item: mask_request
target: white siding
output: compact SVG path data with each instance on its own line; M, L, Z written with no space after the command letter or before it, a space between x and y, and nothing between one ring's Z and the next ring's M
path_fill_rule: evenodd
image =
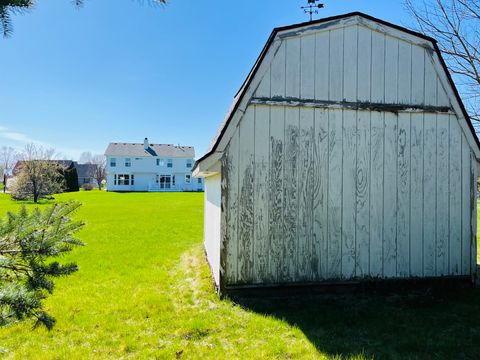
M226 153L230 163L230 172L224 171L229 180L224 189L238 201L226 203L225 211L231 215L232 229L226 221L226 231L233 231L226 249L227 285L303 282L342 279L372 278L403 278L452 275L470 275L471 230L471 164L469 148L463 138L463 146L457 141L463 137L455 115L399 114L349 110L326 110L277 106L251 105L234 135L237 139ZM456 164L449 173L449 159L456 159ZM252 160L255 165L252 175Z
M268 93L274 98L291 98L354 102L359 101L392 104L401 104L443 106L449 106L449 100L433 64L432 49L372 30L362 25L353 25L345 28L319 31L312 34L288 38L283 41L269 68L257 89L255 97L268 97Z
M222 198L220 264L221 283L225 286L286 283L352 279L377 279L456 276L470 276L475 269L476 204L473 199L476 160L460 113L455 112L455 102L432 46L426 41L379 26L365 26L365 22L346 21L336 25L294 31L278 36L269 62L261 65L261 79L254 79L236 119L235 126L230 126L222 150Z
M156 191L161 189L156 188L156 176L167 175L174 176L175 176L175 186L172 185L170 191L203 191L204 186L202 178L200 185L197 179L191 176L192 167L187 167L187 161L194 165L194 158L179 158L157 157L129 157L131 166L125 166L125 156L107 156L107 191ZM114 174L118 175L123 174L134 175L134 185L119 185L114 183ZM115 168L110 166L111 158L115 158L116 162ZM186 183L186 175L191 175L190 183ZM172 159L172 167L168 167L168 160ZM157 166L157 159L162 160Z
M205 207L204 224L204 240L206 253L209 261L216 285L219 286L220 282L220 232L221 200L221 178L220 174L218 174L205 179L205 188L204 203Z

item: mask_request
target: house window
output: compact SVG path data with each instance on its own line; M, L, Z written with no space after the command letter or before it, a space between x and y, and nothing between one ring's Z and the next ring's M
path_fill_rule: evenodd
M187 168L191 168L192 166L192 160L191 159L187 159L186 166Z
M118 175L118 185L130 185L130 175L128 174L122 174Z
M185 182L186 184L190 184L191 180L191 175L185 175Z
M171 175L160 175L159 177L159 181L160 189L171 189L172 179Z
M167 162L167 167L172 168L173 166L173 164L172 159L168 159Z
M175 187L175 175L173 175L172 180L172 186Z
M131 167L131 159L129 158L125 158L125 167Z
M114 185L117 185L117 176L115 173L114 178Z
M116 167L116 158L111 158L110 161L110 167Z
M198 184L201 184L202 183L202 179L200 178L197 179Z
M165 164L165 163L164 159L157 158L156 161L156 165L159 166L164 166Z
M132 173L131 178L131 185L134 185L134 176Z

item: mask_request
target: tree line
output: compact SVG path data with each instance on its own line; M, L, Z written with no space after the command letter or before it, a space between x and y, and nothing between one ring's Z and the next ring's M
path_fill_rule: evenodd
M55 150L46 148L32 144L28 144L22 152L15 152L14 148L3 146L0 150L0 170L3 175L3 192L8 190L12 197L17 200L33 200L36 204L40 199L50 197L54 194L66 191L78 191L78 176L75 168L70 168L64 165L61 161L55 160ZM106 177L105 168L105 160L103 155L97 155L93 156L89 153L84 153L90 155L86 162L90 165L87 175L95 180L100 191Z

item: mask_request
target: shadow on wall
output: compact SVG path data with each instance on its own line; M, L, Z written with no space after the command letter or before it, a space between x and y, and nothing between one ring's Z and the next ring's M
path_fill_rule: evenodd
M236 298L232 299L245 309L279 318L300 329L321 353L342 358L358 357L361 353L360 358L391 359L417 358L419 359L432 358L446 359L477 358L480 350L480 289L462 289L438 291L426 290L407 295L354 295L350 294L336 295L315 295L275 298Z

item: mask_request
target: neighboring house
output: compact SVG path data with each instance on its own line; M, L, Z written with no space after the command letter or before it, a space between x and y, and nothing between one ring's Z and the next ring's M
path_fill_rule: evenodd
M75 163L75 166L77 170L78 179L79 187L82 187L82 185L87 184L91 184L96 187L97 187L97 182L94 178L93 176L95 168L98 165L92 164L81 164Z
M193 175L205 178L205 248L217 287L221 293L240 288L357 280L375 280L453 277L468 282L476 275L476 183L480 149L472 125L434 39L360 13L352 13L322 20L274 29L264 49L237 96L209 152L196 163Z
M195 153L193 147L185 146L178 146L167 144L150 144L146 137L143 143L110 143L105 153L107 160L106 170L107 174L107 191L203 191L203 179L194 179L191 173L194 162Z

